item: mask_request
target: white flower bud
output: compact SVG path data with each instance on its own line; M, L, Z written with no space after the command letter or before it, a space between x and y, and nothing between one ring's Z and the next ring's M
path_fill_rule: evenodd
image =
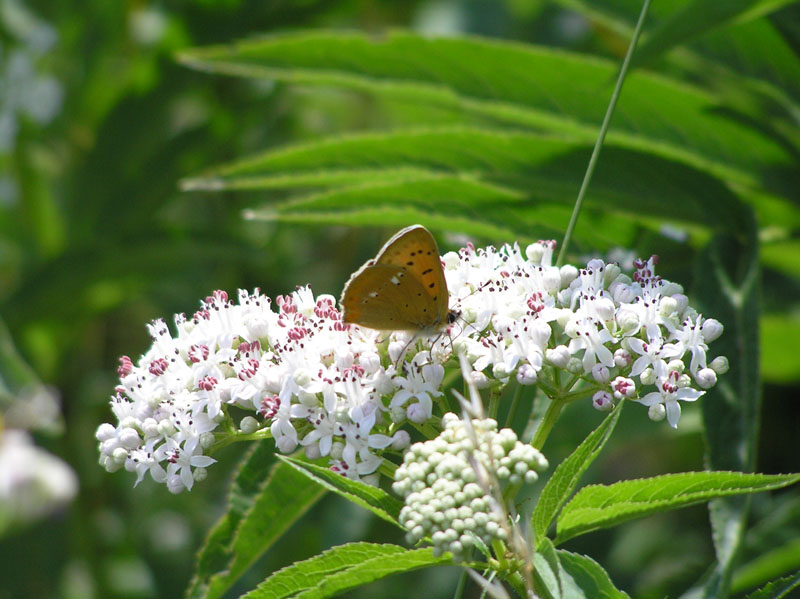
M571 357L568 362L566 366L567 371L573 374L578 374L583 373L583 365L582 360L576 357Z
M610 411L614 406L613 399L611 395L607 392L603 391L598 391L593 395L592 402L594 408L600 411Z
M206 468L200 467L194 469L192 473L193 479L197 482L201 482L207 479L208 474Z
M311 460L319 459L322 455L320 448L318 443L311 443L305 446L304 451L306 457Z
M719 375L725 374L729 369L729 364L728 359L724 356L717 356L708 366L715 371Z
M611 321L615 315L615 305L610 299L603 297L598 299L593 303L599 317L605 322Z
M158 422L158 431L160 435L166 436L170 436L176 432L176 429L173 424L169 419L164 418Z
M554 267L545 267L542 276L542 286L549 295L553 295L560 289L561 283L561 276L558 268Z
M304 387L308 385L312 380L312 373L308 369L304 368L297 368L293 374L293 379L295 383L300 387Z
M561 288L566 288L577 278L579 273L577 268L572 265L565 265L560 268Z
M442 261L444 264L444 270L456 270L460 263L459 255L455 252L451 251L442 256Z
M525 254L528 260L532 263L537 265L541 264L541 260L544 254L544 248L541 244L537 243L529 244L525 249Z
M621 270L618 264L612 262L606 264L605 268L604 279L604 285L607 287L617 279L621 273Z
M698 371L695 377L695 379L700 387L703 389L708 389L712 387L716 384L717 380L717 373L711 368L703 368Z
M549 363L558 368L565 368L571 356L568 347L564 345L559 345L552 349L547 349L545 352L545 358Z
M419 424L426 422L430 418L431 414L426 409L419 401L409 405L406 411L406 415L409 421Z
M117 464L121 465L125 464L129 456L128 451L121 447L117 447L119 448L114 449L110 457Z
M254 417L250 416L245 416L240 422L240 429L242 433L247 434L251 434L255 432L259 429L259 423Z
M410 436L408 432L404 430L397 430L392 437L391 447L393 450L400 451L408 447L410 443Z
M640 380L642 385L651 385L655 384L656 380L656 374L652 367L647 367L640 375Z
M216 440L215 435L211 432L205 432L200 435L200 446L204 449L210 449L214 444Z
M658 304L658 313L665 317L668 317L677 311L678 306L678 302L672 297L667 296L661 298Z
M365 369L366 374L372 374L378 371L381 366L380 357L377 352L367 351L369 352L364 352L360 355L358 360L360 365Z
M116 436L116 431L115 427L108 423L103 423L98 427L96 431L95 436L98 441L103 442L113 438Z
M470 382L478 389L484 389L490 385L489 379L486 374L481 371L473 371L469 373Z
M640 325L640 320L638 314L633 310L623 306L616 314L616 323L623 332L628 333L637 330Z
M688 373L684 373L678 377L677 384L679 388L683 388L690 387L692 382L690 375Z
M128 449L132 449L136 448L140 445L141 441L138 431L131 428L123 428L119 433L119 441L122 446Z
M389 342L387 349L390 359L393 363L397 363L404 351L405 351L408 344L407 342L395 339Z
M288 454L292 452L296 449L298 443L296 439L291 437L287 435L284 435L277 439L276 440L276 446L279 451L284 454Z
M665 418L666 414L666 410L664 404L658 403L654 404L648 408L648 416L651 420L656 422L661 421Z
M144 435L145 439L159 436L158 425L157 421L153 418L146 418L142 424L142 431Z
M707 319L702 323L701 329L705 342L708 343L712 342L718 338L722 334L724 327L720 322L713 318L711 319Z
M517 382L522 385L531 385L536 383L538 379L537 371L529 364L521 364L517 370L516 377Z
M625 368L629 366L632 362L632 358L630 352L624 349L620 348L614 352L614 363L616 367L621 368Z
M593 377L597 382L604 383L610 380L610 373L609 369L605 366L601 364L595 364L592 368L591 372Z
M631 304L637 296L637 292L634 286L622 284L614 287L612 294L614 300L618 305Z
M167 478L166 484L169 491L174 494L178 494L182 492L186 488L182 481L180 475L174 474Z
M264 317L252 316L246 319L245 325L251 339L267 339L269 332L269 323Z

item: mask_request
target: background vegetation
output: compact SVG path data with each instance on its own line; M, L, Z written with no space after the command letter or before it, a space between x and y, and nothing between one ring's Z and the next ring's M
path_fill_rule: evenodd
M42 382L56 390L63 408L62 431L37 433L37 443L68 462L80 478L79 494L67 507L36 523L8 525L0 539L0 597L180 597L191 576L195 551L220 512L228 478L243 448L227 448L205 483L178 497L149 481L132 490L132 475L109 475L96 465L95 427L110 419L108 405L119 355L137 356L150 345L144 322L192 310L213 290L257 287L273 297L303 284L337 296L346 277L399 226L422 221L436 232L444 248L459 247L467 233L479 244L561 237L641 3L637 0L294 1L200 0L177 2L38 1L0 0L0 316L9 332L0 352L4 403ZM796 448L800 355L790 343L799 336L798 289L800 12L794 2L669 0L654 3L635 72L627 82L579 224L572 262L625 246L639 255L661 254L661 275L684 284L726 327L736 374L712 411L702 417L731 432L730 453L706 456L700 408L688 407L677 432L650 423L629 409L611 447L588 475L599 482L700 468L706 463L770 473L800 471ZM703 574L714 558L707 509L698 507L633 523L566 544L608 566L615 583L637 597L677 596ZM402 541L394 530L338 498L327 497L248 573L240 588L249 589L268 572L333 545L357 539ZM792 491L755 497L737 590L798 567L798 494ZM443 568L371 586L365 596L413 596L414 588L449 597L457 570ZM586 404L569 410L560 437L544 449L555 465L601 418ZM188 50L266 34L282 35L232 48ZM419 33L476 34L484 37L432 41L393 28ZM713 260L722 260L730 278L722 281L708 275ZM713 299L726 283L729 306ZM210 74L186 66L245 76Z

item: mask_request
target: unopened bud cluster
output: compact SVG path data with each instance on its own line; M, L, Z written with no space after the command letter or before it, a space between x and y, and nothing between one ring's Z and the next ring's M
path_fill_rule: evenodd
M547 468L548 462L540 452L531 446L520 442L512 429L497 430L497 423L494 419L472 420L471 427L451 412L443 417L444 432L432 440L412 445L395 474L394 491L404 498L405 505L400 514L400 521L408 531L407 539L410 544L414 544L426 537L432 538L436 555L450 550L458 560L475 542L475 536L489 545L494 539L506 539L505 510L498 507L489 487L501 483L516 485L535 482L538 477L537 473Z

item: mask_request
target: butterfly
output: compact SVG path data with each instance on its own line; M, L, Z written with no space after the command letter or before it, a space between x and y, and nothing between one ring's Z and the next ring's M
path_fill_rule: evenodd
M369 328L381 330L412 331L417 335L428 335L436 333L455 321L457 314L449 309L449 296L437 244L431 233L423 225L412 225L396 233L383 247L374 259L368 261L352 275L344 288L340 302L343 312L343 322L356 324Z

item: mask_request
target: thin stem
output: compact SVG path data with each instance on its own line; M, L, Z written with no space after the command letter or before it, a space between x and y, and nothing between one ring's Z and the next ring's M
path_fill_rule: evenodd
M565 404L564 400L558 399L553 399L549 405L545 414L534 435L531 444L534 448L541 450L559 415Z
M599 154L602 146L627 73L631 57L636 46L651 0L645 0L624 60L598 136L572 213L555 266L562 266L582 204L585 195L592 177Z
M515 416L522 393L523 386L521 384L517 384L514 393L506 421L506 427L511 427Z
M463 596L467 578L467 569L462 567L461 572L454 594L454 599L461 599Z

